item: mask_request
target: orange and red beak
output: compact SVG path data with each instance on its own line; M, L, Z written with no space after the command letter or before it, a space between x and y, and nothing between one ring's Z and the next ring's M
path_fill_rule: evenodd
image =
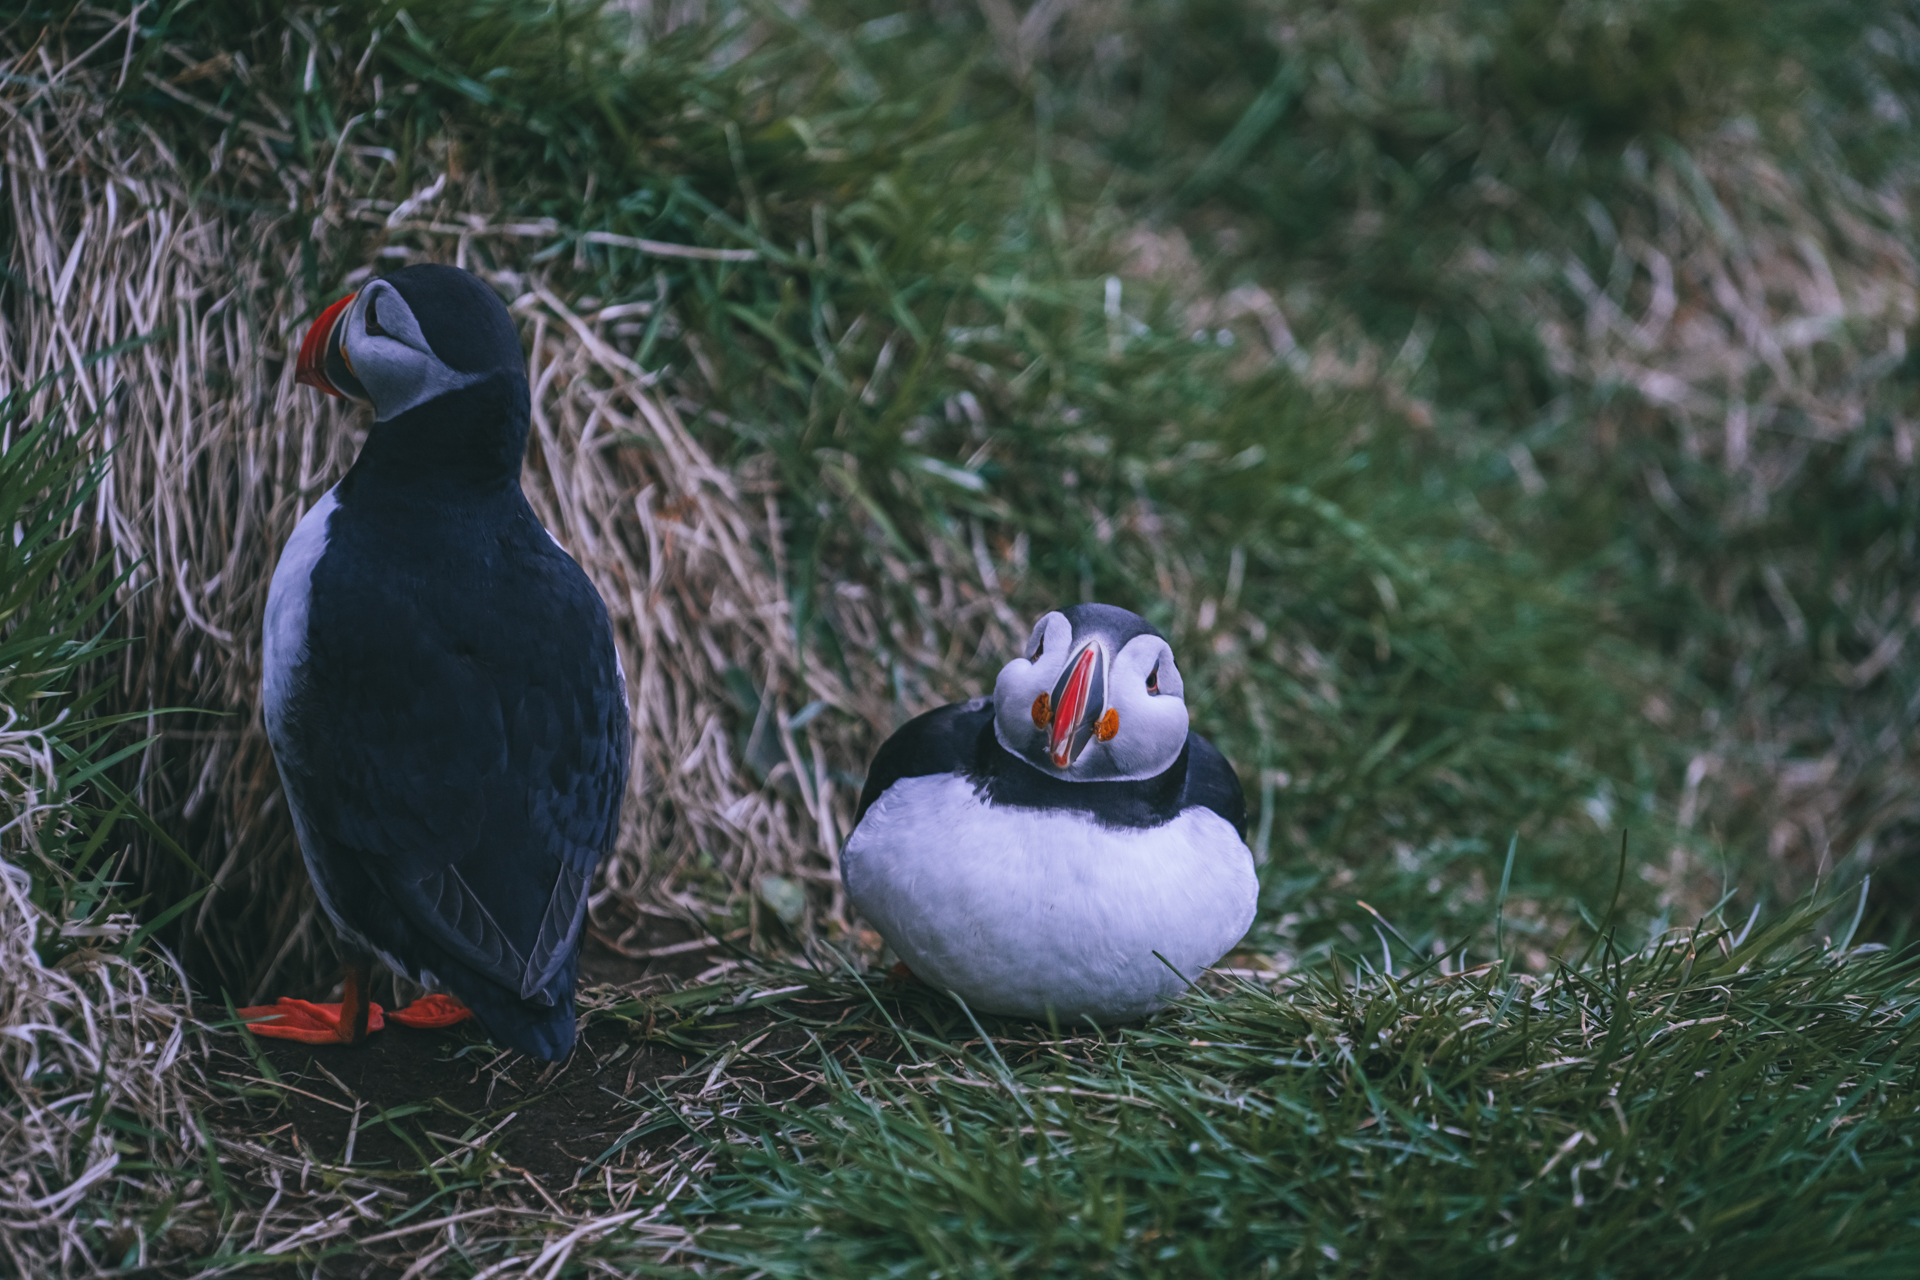
M341 340L340 324L357 293L339 299L327 307L308 330L302 342L296 368L296 382L312 386L330 396L345 397L353 393L339 384L350 381L358 389Z
M1049 755L1054 767L1064 769L1069 767L1098 731L1106 712L1106 676L1103 650L1097 642L1087 644L1069 665L1056 686L1051 699L1052 718L1049 728Z

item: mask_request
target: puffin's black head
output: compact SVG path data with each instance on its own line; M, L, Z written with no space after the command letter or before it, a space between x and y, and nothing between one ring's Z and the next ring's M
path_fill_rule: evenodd
M1038 621L1023 654L1001 669L995 688L995 729L1000 745L1054 776L1070 780L1121 780L1155 777L1172 765L1187 742L1188 726L1182 680L1166 639L1141 617L1126 610L1102 604L1085 604L1047 614Z
M332 304L311 327L302 345L296 378L326 393L371 402L377 422L385 422L417 406L501 374L524 378L524 360L515 326L499 297L475 275L455 267L426 264L408 267Z

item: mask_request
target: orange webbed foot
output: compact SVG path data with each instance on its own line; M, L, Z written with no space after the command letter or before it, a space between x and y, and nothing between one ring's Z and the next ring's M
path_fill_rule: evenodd
M472 1011L452 996L441 993L430 993L414 1001L404 1008L394 1010L388 1016L397 1024L422 1029L450 1027L474 1017Z
M249 1028L254 1034L315 1044L352 1043L352 1027L343 1027L343 1003L323 1004L282 996L275 1004L241 1008L236 1011L241 1018L248 1020ZM377 1003L367 1002L366 1032L379 1031L384 1025L383 1011Z
M381 1007L367 998L371 973L366 965L350 962L343 969L341 1003L321 1004L284 997L271 1006L252 1006L236 1012L250 1021L250 1029L257 1034L318 1044L329 1043L360 1045L368 1034L385 1026Z

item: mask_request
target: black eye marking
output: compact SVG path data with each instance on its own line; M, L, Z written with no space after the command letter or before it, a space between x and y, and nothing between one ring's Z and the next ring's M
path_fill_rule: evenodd
M1159 696L1160 692L1158 680L1158 663L1147 675L1146 686L1150 695Z
M364 314L364 326L367 336L392 336L380 326L376 313L377 301L377 296L368 299L368 303Z
M1033 652L1029 657L1029 661L1036 661L1044 652L1044 631L1038 637L1036 641L1036 646Z

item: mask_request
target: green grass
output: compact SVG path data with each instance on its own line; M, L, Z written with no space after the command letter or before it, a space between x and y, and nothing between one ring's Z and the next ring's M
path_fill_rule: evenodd
M1401 376L1436 424L1421 482L1487 514L1459 532L1525 551L1506 560L1528 582L1552 582L1595 605L1599 626L1625 644L1600 665L1632 694L1585 747L1625 812L1675 798L1670 779L1684 761L1711 755L1715 769L1695 811L1696 847L1718 845L1746 892L1798 893L1824 860L1884 869L1872 915L1897 931L1910 913L1914 813L1907 713L1920 683L1905 659L1865 668L1906 594L1920 504L1910 460L1911 370L1900 362L1905 312L1850 322L1770 363L1740 327L1779 334L1793 307L1792 252L1818 254L1844 272L1912 241L1901 214L1916 172L1911 119L1920 31L1910 8L1780 4L1752 12L1712 0L1572 5L1439 3L1129 5L1098 59L1070 41L1035 94L1060 117L1059 133L1095 140L1104 197L1180 228L1215 290L1255 283L1286 304L1301 339L1353 330L1411 358ZM1706 329L1663 331L1660 351L1589 362L1550 330L1592 333L1610 306L1637 322L1653 310L1665 269ZM1577 720L1579 703L1541 683L1541 669L1572 656L1512 631L1542 709ZM1678 374L1695 399L1680 410L1635 385L1636 365ZM1405 480L1357 512L1412 506ZM1659 698L1657 723L1622 730L1648 694ZM1794 782L1792 762L1827 762L1824 783ZM1737 446L1727 421L1752 421Z
M3 732L39 759L12 758L4 794L10 827L5 852L26 876L26 900L54 923L78 930L147 904L124 890L124 845L140 824L164 842L165 836L112 780L111 770L146 745L115 730L145 715L104 714L100 706L112 689L101 671L133 641L112 635L114 594L127 580L114 577L112 560L95 555L75 518L95 497L108 472L95 414L83 418L66 399L38 417L27 408L37 388L19 388L0 399L0 525L13 533L0 543L0 706L9 712ZM35 938L40 961L54 966L88 948L87 932L63 935L57 927ZM126 955L137 954L145 933L127 944Z
M1710 926L1544 977L1513 975L1499 962L1440 977L1429 957L1420 976L1337 972L1200 999L1149 1029L1097 1039L1050 1037L1016 1025L975 1037L950 1008L936 1017L945 1034L886 1036L851 1064L827 1064L828 1101L803 1112L746 1106L736 1117L689 1109L715 1168L678 1210L713 1254L779 1276L1197 1275L1906 1275L1920 1264L1920 1219L1913 1202L1919 1128L1913 958L1803 946L1804 912L1734 941L1735 930Z
M595 1055L632 1117L560 1197L567 1212L468 1226L435 1274L466 1275L569 1254L554 1274L848 1277L1321 1275L1906 1276L1920 1263L1920 1148L1920 993L1915 954L1851 945L1861 894L1772 918L1709 923L1617 951L1618 929L1544 976L1518 972L1504 959L1416 956L1383 932L1379 953L1274 981L1216 980L1146 1026L1098 1034L977 1018L929 990L780 965L752 965L716 985L592 995ZM355 1172L363 1188L415 1189L374 1219L336 1229L282 1261L352 1267L397 1254L386 1233L423 1216L513 1200L515 1168L488 1136L539 1098L501 1094L489 1114L459 1114L439 1098L395 1108L354 1099L354 1116L406 1136L406 1149ZM247 1092L284 1147L279 1085L256 1079ZM205 1261L210 1272L267 1260L230 1246ZM330 1186L349 1171L320 1163Z
M38 415L27 407L38 388L17 388L0 399L0 546L0 856L0 1026L0 1213L6 1220L0 1270L24 1276L76 1275L116 1261L129 1247L106 1244L135 1220L166 1225L197 1165L212 1172L182 1095L183 976L147 945L153 931L192 906L206 890L158 904L140 895L126 869L135 827L185 861L185 856L112 780L110 770L145 746L123 731L128 716L102 712L110 685L98 674L131 642L111 636L116 581L111 560L96 556L76 518L95 499L108 471L97 414L84 416L64 397Z

